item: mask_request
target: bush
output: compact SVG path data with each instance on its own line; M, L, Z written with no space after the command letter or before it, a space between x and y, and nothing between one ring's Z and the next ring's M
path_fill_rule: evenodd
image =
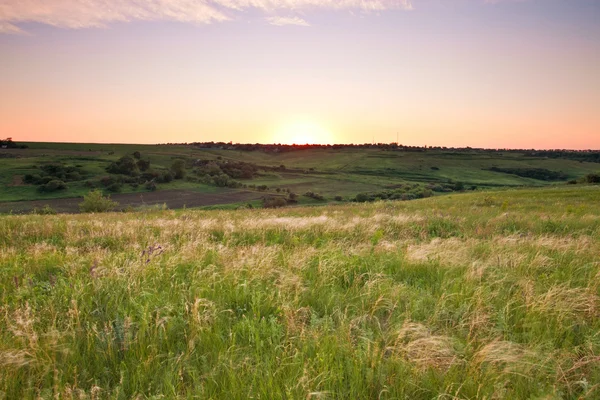
M320 195L320 194L309 191L304 194L307 197L312 198L316 200L322 201L325 200L324 196Z
M124 156L117 161L112 163L106 168L107 172L114 174L120 174L124 175L135 176L139 175L139 168L136 162L133 157L128 156Z
M141 159L137 161L136 164L139 169L139 170L143 172L148 170L150 167L150 161L148 160L141 160Z
M335 201L339 201L340 202L344 200L342 196L338 195L337 194L334 198Z
M41 176L38 174L26 174L23 179L23 182L29 184L38 184L41 180Z
M86 196L85 194L83 202L79 204L80 211L85 213L104 212L112 211L116 207L118 206L118 203L110 199L110 196L104 196L100 190L92 190Z
M287 205L287 201L284 198L280 197L266 197L268 198L263 198L263 207L266 208L278 208L283 207Z
M372 200L370 196L366 193L360 193L355 196L355 200L353 201L360 202L367 202Z
M185 177L186 171L185 169L186 165L185 161L182 159L177 159L175 160L174 160L171 166L171 172L175 180L176 179L182 179Z
M174 178L173 174L169 171L165 171L157 178L157 182L162 183L167 183L171 182Z
M61 180L54 179L38 187L38 190L45 193L58 191L67 189L67 185Z
M111 192L116 193L120 192L122 190L123 184L118 182L115 182L107 187L107 190Z
M584 182L587 183L600 183L600 174L589 174L584 177Z
M58 213L49 205L47 204L43 206L45 207L39 208L37 208L37 207L33 209L32 214L43 215L54 215Z

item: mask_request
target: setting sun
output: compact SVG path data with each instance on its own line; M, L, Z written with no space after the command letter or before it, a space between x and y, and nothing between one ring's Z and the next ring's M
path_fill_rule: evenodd
M308 121L295 121L284 125L277 129L275 136L275 142L286 144L296 144L300 145L309 144L332 144L332 137L331 132L326 129L322 126L316 123Z

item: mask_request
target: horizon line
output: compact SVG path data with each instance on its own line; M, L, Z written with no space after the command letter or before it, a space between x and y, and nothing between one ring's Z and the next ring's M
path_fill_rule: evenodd
M109 142L83 142L41 141L13 141L16 143L41 143L95 145L129 145L152 146L186 146L202 144L219 144L231 146L268 146L291 147L324 147L345 146L349 147L364 146L371 146L375 147L382 146L395 146L400 147L426 149L450 149L467 150L465 149L478 150L509 151L561 151L584 152L600 152L600 149L588 148L584 149L564 148L527 148L505 147L483 147L461 146L423 145L407 145L395 142L361 143L339 143L331 144L307 143L303 144L297 143L293 144L277 143L250 143L214 141L194 142L179 142L147 143Z

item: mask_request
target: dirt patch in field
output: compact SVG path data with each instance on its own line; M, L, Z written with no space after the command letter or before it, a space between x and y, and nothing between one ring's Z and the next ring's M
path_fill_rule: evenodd
M258 199L264 196L264 194L250 191L239 191L231 190L218 193L201 193L185 190L167 190L153 192L118 194L112 195L111 198L119 203L119 208L122 209L128 206L135 207L146 205L166 204L168 208L173 209L188 207L195 207L235 203L248 201ZM63 213L75 213L79 212L79 205L82 201L82 197L68 198L13 202L8 202L0 203L0 213L26 213L30 212L35 208L41 208L48 205L58 212Z
M13 175L11 183L7 186L24 186L23 177L22 175Z

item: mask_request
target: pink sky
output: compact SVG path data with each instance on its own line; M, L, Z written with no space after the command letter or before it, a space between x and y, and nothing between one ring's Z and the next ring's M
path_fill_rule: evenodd
M206 141L363 143L399 141L404 144L484 147L600 149L600 2L589 0L532 0L520 1L450 0L376 1L256 0L91 1L63 0L0 1L0 135L22 141L116 142L141 143Z

